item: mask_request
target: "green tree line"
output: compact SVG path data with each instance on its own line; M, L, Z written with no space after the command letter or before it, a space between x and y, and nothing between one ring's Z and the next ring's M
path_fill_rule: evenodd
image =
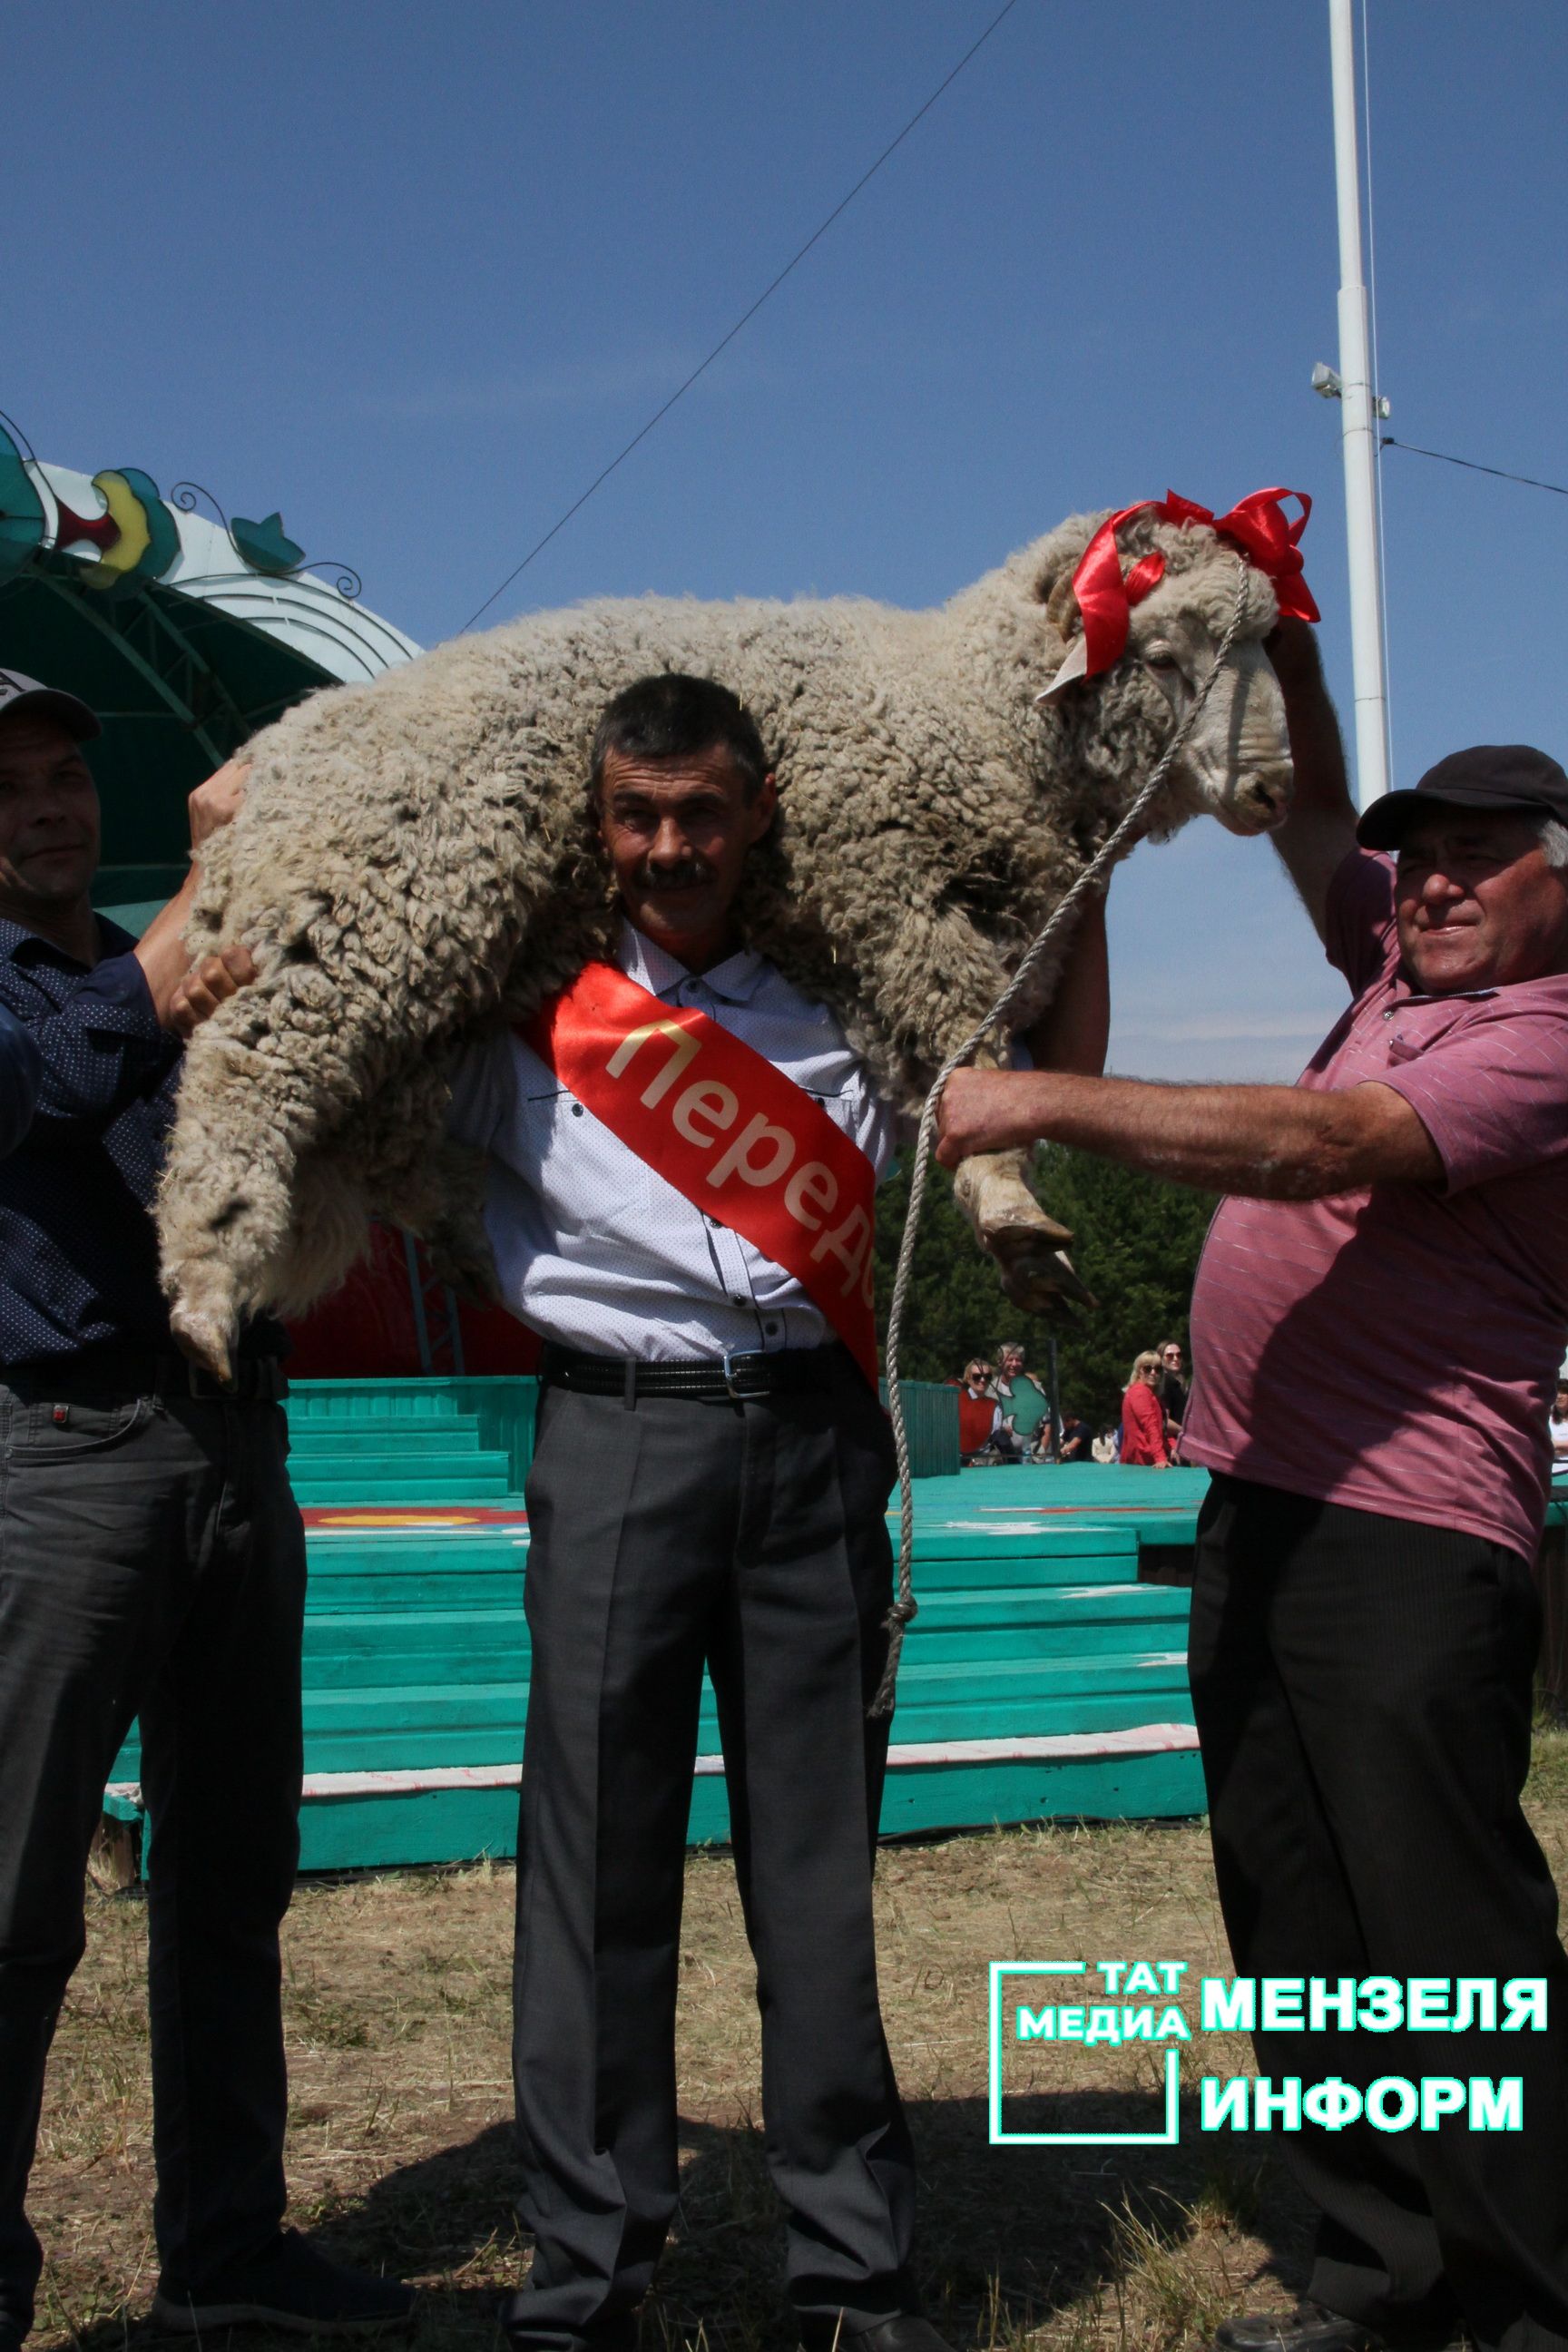
M994 1264L979 1250L952 1195L951 1177L934 1165L928 1179L902 1344L904 1376L922 1380L953 1379L976 1351L990 1354L1003 1339L1021 1340L1029 1368L1044 1375L1052 1329L1058 1339L1062 1404L1076 1408L1094 1428L1118 1419L1131 1365L1137 1352L1173 1338L1188 1347L1188 1309L1194 1276L1214 1203L1214 1198L1088 1155L1047 1145L1037 1153L1034 1187L1051 1213L1074 1232L1071 1262L1098 1303L1054 1323L1022 1315L1005 1299ZM876 1286L879 1339L883 1343L908 1201L909 1151L879 1193Z

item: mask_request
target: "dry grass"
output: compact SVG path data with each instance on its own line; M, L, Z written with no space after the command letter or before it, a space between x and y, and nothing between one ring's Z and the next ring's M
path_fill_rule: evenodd
M1245 2301L1302 2284L1309 2221L1280 2174L1188 2128L1178 2147L992 2148L985 2113L987 1963L994 1958L1139 1957L1188 1961L1191 1979L1226 1969L1202 1826L1132 1822L1047 1827L887 1848L879 1865L878 1899L887 2023L922 2162L920 2272L933 2317L957 2346L995 2352L1178 2352ZM516 2182L507 2123L511 1871L486 1865L309 1883L298 1894L286 1941L292 2218L348 2258L414 2277L425 2290L415 2352L492 2352L498 2293L517 2284L528 2259L510 2211ZM689 1861L679 2048L684 2176L679 2223L644 2324L644 2352L786 2352L795 2341L780 2287L780 2224L760 2155L756 2018L748 1957L727 1856L705 1852ZM73 1986L56 2048L31 2210L48 2251L39 2342L110 2352L134 2332L154 2284L141 1900L94 1895L89 1956ZM1158 2070L1149 2051L1041 2051L1008 2057L1009 2126L1050 2093L1051 2128L1147 2128ZM1531 1810L1560 1878L1568 1864L1568 1733L1545 1732L1541 1739ZM1247 2071L1247 2053L1203 2043L1205 2071Z

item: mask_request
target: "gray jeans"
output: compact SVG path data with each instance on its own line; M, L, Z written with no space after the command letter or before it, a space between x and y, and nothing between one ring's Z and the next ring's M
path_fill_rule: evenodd
M286 2108L278 1932L297 1866L301 1751L300 1665L305 1568L302 1525L286 1478L286 1419L277 1403L132 1393L66 1368L0 1385L0 2340L29 2327L41 2254L23 2206L38 2125L46 2059L66 1987L84 1948L83 1874L111 1762L137 1716L151 1835L148 1892L157 2241L166 2277L188 2284L258 2249L278 2231L285 2201L281 2156Z

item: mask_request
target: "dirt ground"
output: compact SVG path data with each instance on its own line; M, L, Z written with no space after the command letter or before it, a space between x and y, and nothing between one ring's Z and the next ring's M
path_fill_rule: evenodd
M1227 1970L1202 1824L1130 1822L973 1833L883 1849L878 1891L884 2013L921 2162L919 2275L933 2317L960 2349L1032 2345L1040 2352L1165 2352L1201 2339L1225 2312L1302 2284L1309 2221L1293 2190L1250 2141L1199 2137L1189 2095L1177 2147L1029 2148L989 2146L986 2104L988 1962L1064 1958L1185 1960L1189 1980ZM292 2093L289 2155L293 2221L346 2258L410 2277L424 2289L414 2352L492 2352L499 2293L518 2284L529 2258L510 2210L517 2182L507 2122L511 1868L483 1865L308 1882L300 1888L286 1934L286 2009ZM644 2352L788 2352L795 2340L780 2284L782 2231L761 2157L757 2022L749 1960L727 1855L702 1851L689 1861L679 2038L683 2189L676 2229L644 2321ZM47 2252L37 2344L106 2352L137 2334L154 2286L142 1905L135 1894L90 1899L89 1954L70 1992L55 2051L30 2209ZM1160 2061L1148 2047L1038 2050L1005 2059L1008 2128L1155 2128ZM1542 1734L1529 1808L1561 1882L1568 1864L1568 1734ZM1186 2092L1201 2072L1248 2072L1247 2047L1205 2036L1185 2060Z

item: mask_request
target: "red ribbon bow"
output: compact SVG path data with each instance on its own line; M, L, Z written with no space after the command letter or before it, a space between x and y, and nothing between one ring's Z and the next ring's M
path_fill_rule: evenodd
M1072 579L1082 618L1086 650L1085 677L1101 674L1121 658L1127 642L1131 610L1152 592L1165 572L1165 559L1158 551L1142 558L1123 578L1115 532L1128 520L1148 512L1164 522L1206 525L1240 550L1250 562L1273 582L1280 614L1316 623L1321 617L1305 581L1299 543L1310 516L1312 500L1305 494L1277 487L1254 491L1221 516L1169 490L1163 501L1144 501L1116 512L1096 531ZM1280 501L1294 498L1300 504L1301 513L1294 521L1287 520Z

